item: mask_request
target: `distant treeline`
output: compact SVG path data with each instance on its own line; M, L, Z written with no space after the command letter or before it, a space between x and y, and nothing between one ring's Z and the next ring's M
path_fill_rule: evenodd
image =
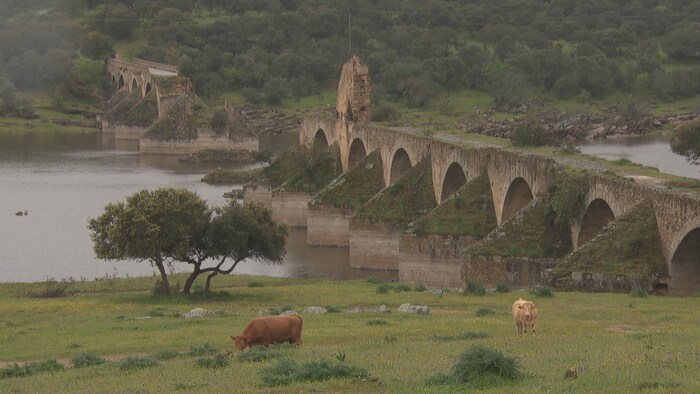
M19 89L57 84L69 74L77 55L101 61L117 48L129 50L124 55L180 65L182 73L192 78L199 93L206 96L233 90L242 91L249 100L275 103L286 97L304 97L335 85L340 67L350 54L348 26L350 22L352 52L358 53L370 67L376 97L403 97L410 106L422 106L435 92L474 88L491 93L500 109L514 108L535 94L562 98L603 96L613 92L629 92L665 100L690 97L700 93L700 3L696 0L473 0L81 0L5 0L0 7L0 68Z

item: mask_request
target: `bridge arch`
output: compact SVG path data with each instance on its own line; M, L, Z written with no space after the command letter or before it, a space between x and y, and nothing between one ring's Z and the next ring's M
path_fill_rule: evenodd
M403 148L397 149L392 157L391 162L389 182L388 186L395 184L409 169L413 167L410 157L407 151Z
M132 92L138 89L138 83L136 78L133 78L132 81L131 85L131 89L130 91Z
M367 156L367 151L364 142L359 138L355 138L352 142L349 150L348 159L348 170L353 168L358 163Z
M595 237L602 229L606 225L615 219L615 215L608 202L600 198L595 198L587 206L580 224L580 228L576 245L579 247Z
M501 220L501 224L515 216L518 212L532 201L534 197L531 189L528 183L521 176L512 181L508 189L503 205Z
M114 74L112 74L111 77L111 83L112 87L116 87L117 86L117 82L116 78Z
M319 153L325 150L330 146L328 140L326 133L323 129L319 128L315 134L313 143L312 148L312 152L315 154Z
M121 75L119 76L118 85L118 89L122 89L125 85L125 80L123 75Z
M150 81L149 83L147 83L145 87L145 91L144 96L149 94L152 89Z
M671 285L669 289L669 293L675 295L689 295L694 294L700 290L700 225L696 225L695 227L686 233L678 243L671 257L669 273L671 277Z
M441 204L461 188L467 181L464 169L462 167L459 163L453 162L448 168L443 178L442 183L441 197L439 203Z

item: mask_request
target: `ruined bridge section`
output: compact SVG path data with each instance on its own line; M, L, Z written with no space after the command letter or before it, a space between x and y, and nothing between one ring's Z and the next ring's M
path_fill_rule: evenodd
M130 93L136 91L140 91L141 97L145 97L155 86L157 77L164 77L177 76L179 71L177 66L152 62L140 59L134 59L130 62L114 58L107 59L107 74L112 87L116 90L120 90L124 89Z
M535 197L544 194L553 187L558 175L563 168L553 160L539 155L492 147L469 147L432 139L394 129L383 128L368 124L349 123L320 116L312 116L305 119L300 130L300 144L311 146L323 136L324 144L338 144L345 172L370 152L378 150L381 154L385 186L389 186L423 158L429 156L432 163L432 175L436 201L441 204L466 183L485 172L489 179L498 225L513 217ZM694 195L684 195L638 184L630 181L591 174L586 178L586 195L584 212L571 229L574 246L580 246L597 235L605 225L618 218L643 201L652 200L663 251L670 277L669 290L670 294L690 294L700 289L700 199Z

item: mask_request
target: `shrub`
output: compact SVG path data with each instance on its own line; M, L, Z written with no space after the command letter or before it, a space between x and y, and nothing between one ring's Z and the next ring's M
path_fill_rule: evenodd
M552 208L556 214L556 223L563 228L568 228L579 216L585 208L585 189L583 177L579 174L567 171L561 175L556 184L556 189L552 198Z
M21 366L18 364L14 363L0 370L0 378L24 377L44 372L50 372L63 370L64 366L52 358L44 361L29 363L27 363Z
M325 306L327 313L339 313L341 312L341 308L334 306L326 305L328 306Z
M287 385L295 382L312 381L322 381L334 378L370 379L371 377L366 369L348 365L343 362L334 363L327 360L313 361L300 364L295 361L286 359L282 359L272 366L262 370L262 376L263 384L267 386L274 386Z
M271 315L279 315L287 311L293 311L295 307L287 305L285 306L283 306L277 309L274 309L270 311Z
M486 338L490 337L490 335L486 333L482 332L473 332L467 331L462 334L457 338L462 339L477 339Z
M264 287L264 284L261 282L256 281L252 281L248 283L248 286L249 288Z
M480 317L490 315L495 315L496 313L493 309L485 307L480 307L475 313L476 317Z
M158 308L156 309L150 310L147 314L148 316L155 317L160 317L165 316L165 314L162 308Z
M569 141L565 141L559 148L557 151L561 154L566 155L580 154L582 149Z
M141 369L153 367L159 364L154 358L148 357L134 356L130 356L123 360L119 364L119 368L123 370Z
M214 369L224 367L229 364L229 360L228 355L224 354L218 354L213 357L200 358L195 361L196 365L205 368Z
M470 281L465 288L463 293L468 294L482 296L486 294L486 291L482 283L477 281Z
M106 360L100 357L97 353L91 352L85 352L77 355L71 358L71 362L75 368L79 368L103 364L107 362Z
M170 360L174 358L178 357L182 355L180 352L167 350L163 350L153 354L154 359L161 360L161 361Z
M375 284L379 284L383 282L382 279L379 278L374 276L369 276L371 277L366 278L366 280L368 283Z
M530 290L529 293L532 295L539 297L550 298L554 296L554 292L552 288L545 286L541 287L538 287Z
M412 291L412 287L410 285L404 284L397 284L394 288L395 291L398 292L408 292Z
M187 354L190 356L200 356L210 355L218 353L218 349L216 348L212 345L208 343L203 344L203 345L190 348L190 352Z
M71 296L75 295L78 291L72 288L75 282L73 279L64 279L59 282L52 278L45 281L44 283L44 288L38 291L28 293L27 296L31 297L42 298L57 298Z
M499 282L496 286L495 290L498 292L505 293L511 292L510 291L510 289L507 283L505 282Z
M512 141L515 146L529 146L536 147L553 144L553 137L549 131L535 120L530 120L516 125L512 132Z
M373 108L372 115L372 120L376 122L397 120L400 116L399 111L397 106L388 103L384 103L377 106Z
M460 355L457 361L451 369L450 374L439 374L429 380L429 383L436 383L441 384L455 382L468 384L474 388L480 388L491 387L509 380L517 380L522 376L519 363L517 359L506 356L494 349L477 345L473 345L465 352Z
M368 325L387 325L388 323L386 320L382 319L370 319L366 321L367 326Z
M243 362L258 362L270 359L278 358L281 354L279 350L274 347L266 348L263 346L254 346L250 350L243 352L238 355L238 361Z
M386 284L381 284L381 285L377 287L376 292L380 294L387 294L392 287L390 285Z
M632 291L632 295L636 297L640 297L643 298L648 296L648 292L643 289L638 287Z
M417 285L414 289L414 291L419 292L423 292L427 290L427 289L424 285L420 284L422 285Z

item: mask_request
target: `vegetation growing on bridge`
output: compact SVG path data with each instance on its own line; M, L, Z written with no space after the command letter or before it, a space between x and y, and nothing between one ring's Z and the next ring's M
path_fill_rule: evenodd
M569 227L563 228L556 225L556 215L551 206L551 196L545 196L534 200L512 219L506 222L497 230L482 241L466 249L465 253L473 255L491 255L509 257L526 257L535 258L542 257L559 258L570 252L572 248Z
M120 124L147 127L153 124L158 118L158 109L155 95L155 91L151 91L143 98L144 99L127 112L119 121Z
M555 270L558 277L568 275L572 272L590 272L619 275L639 274L648 277L652 277L656 274L667 275L667 270L661 247L661 241L658 233L655 213L651 202L647 201L637 206L604 228L599 235L577 249L559 263Z
M368 155L353 168L333 183L319 193L314 200L314 204L318 206L328 206L340 208L358 208L379 192L384 188L383 170L381 156L378 149Z
M465 235L481 238L485 236L497 226L494 206L488 177L485 173L467 184L451 198L418 222L414 228L414 233L418 235L426 234Z
M572 225L575 220L577 220L585 208L585 190L584 186L585 178L580 172L566 167L559 175L556 182L551 204L553 210L556 215L556 224L563 228Z
M298 191L315 194L343 172L341 168L338 147L334 147L315 153L304 147L299 148L285 152L275 158L269 166L263 169L259 182L267 182L274 188L281 187L288 191Z
M434 195L430 157L426 157L402 176L398 181L359 209L354 218L367 221L387 222L400 226L404 226L419 217L424 215L437 206Z
M197 130L191 118L187 116L185 109L185 98L181 97L172 106L163 117L146 132L145 137L156 140L191 140L197 138Z

